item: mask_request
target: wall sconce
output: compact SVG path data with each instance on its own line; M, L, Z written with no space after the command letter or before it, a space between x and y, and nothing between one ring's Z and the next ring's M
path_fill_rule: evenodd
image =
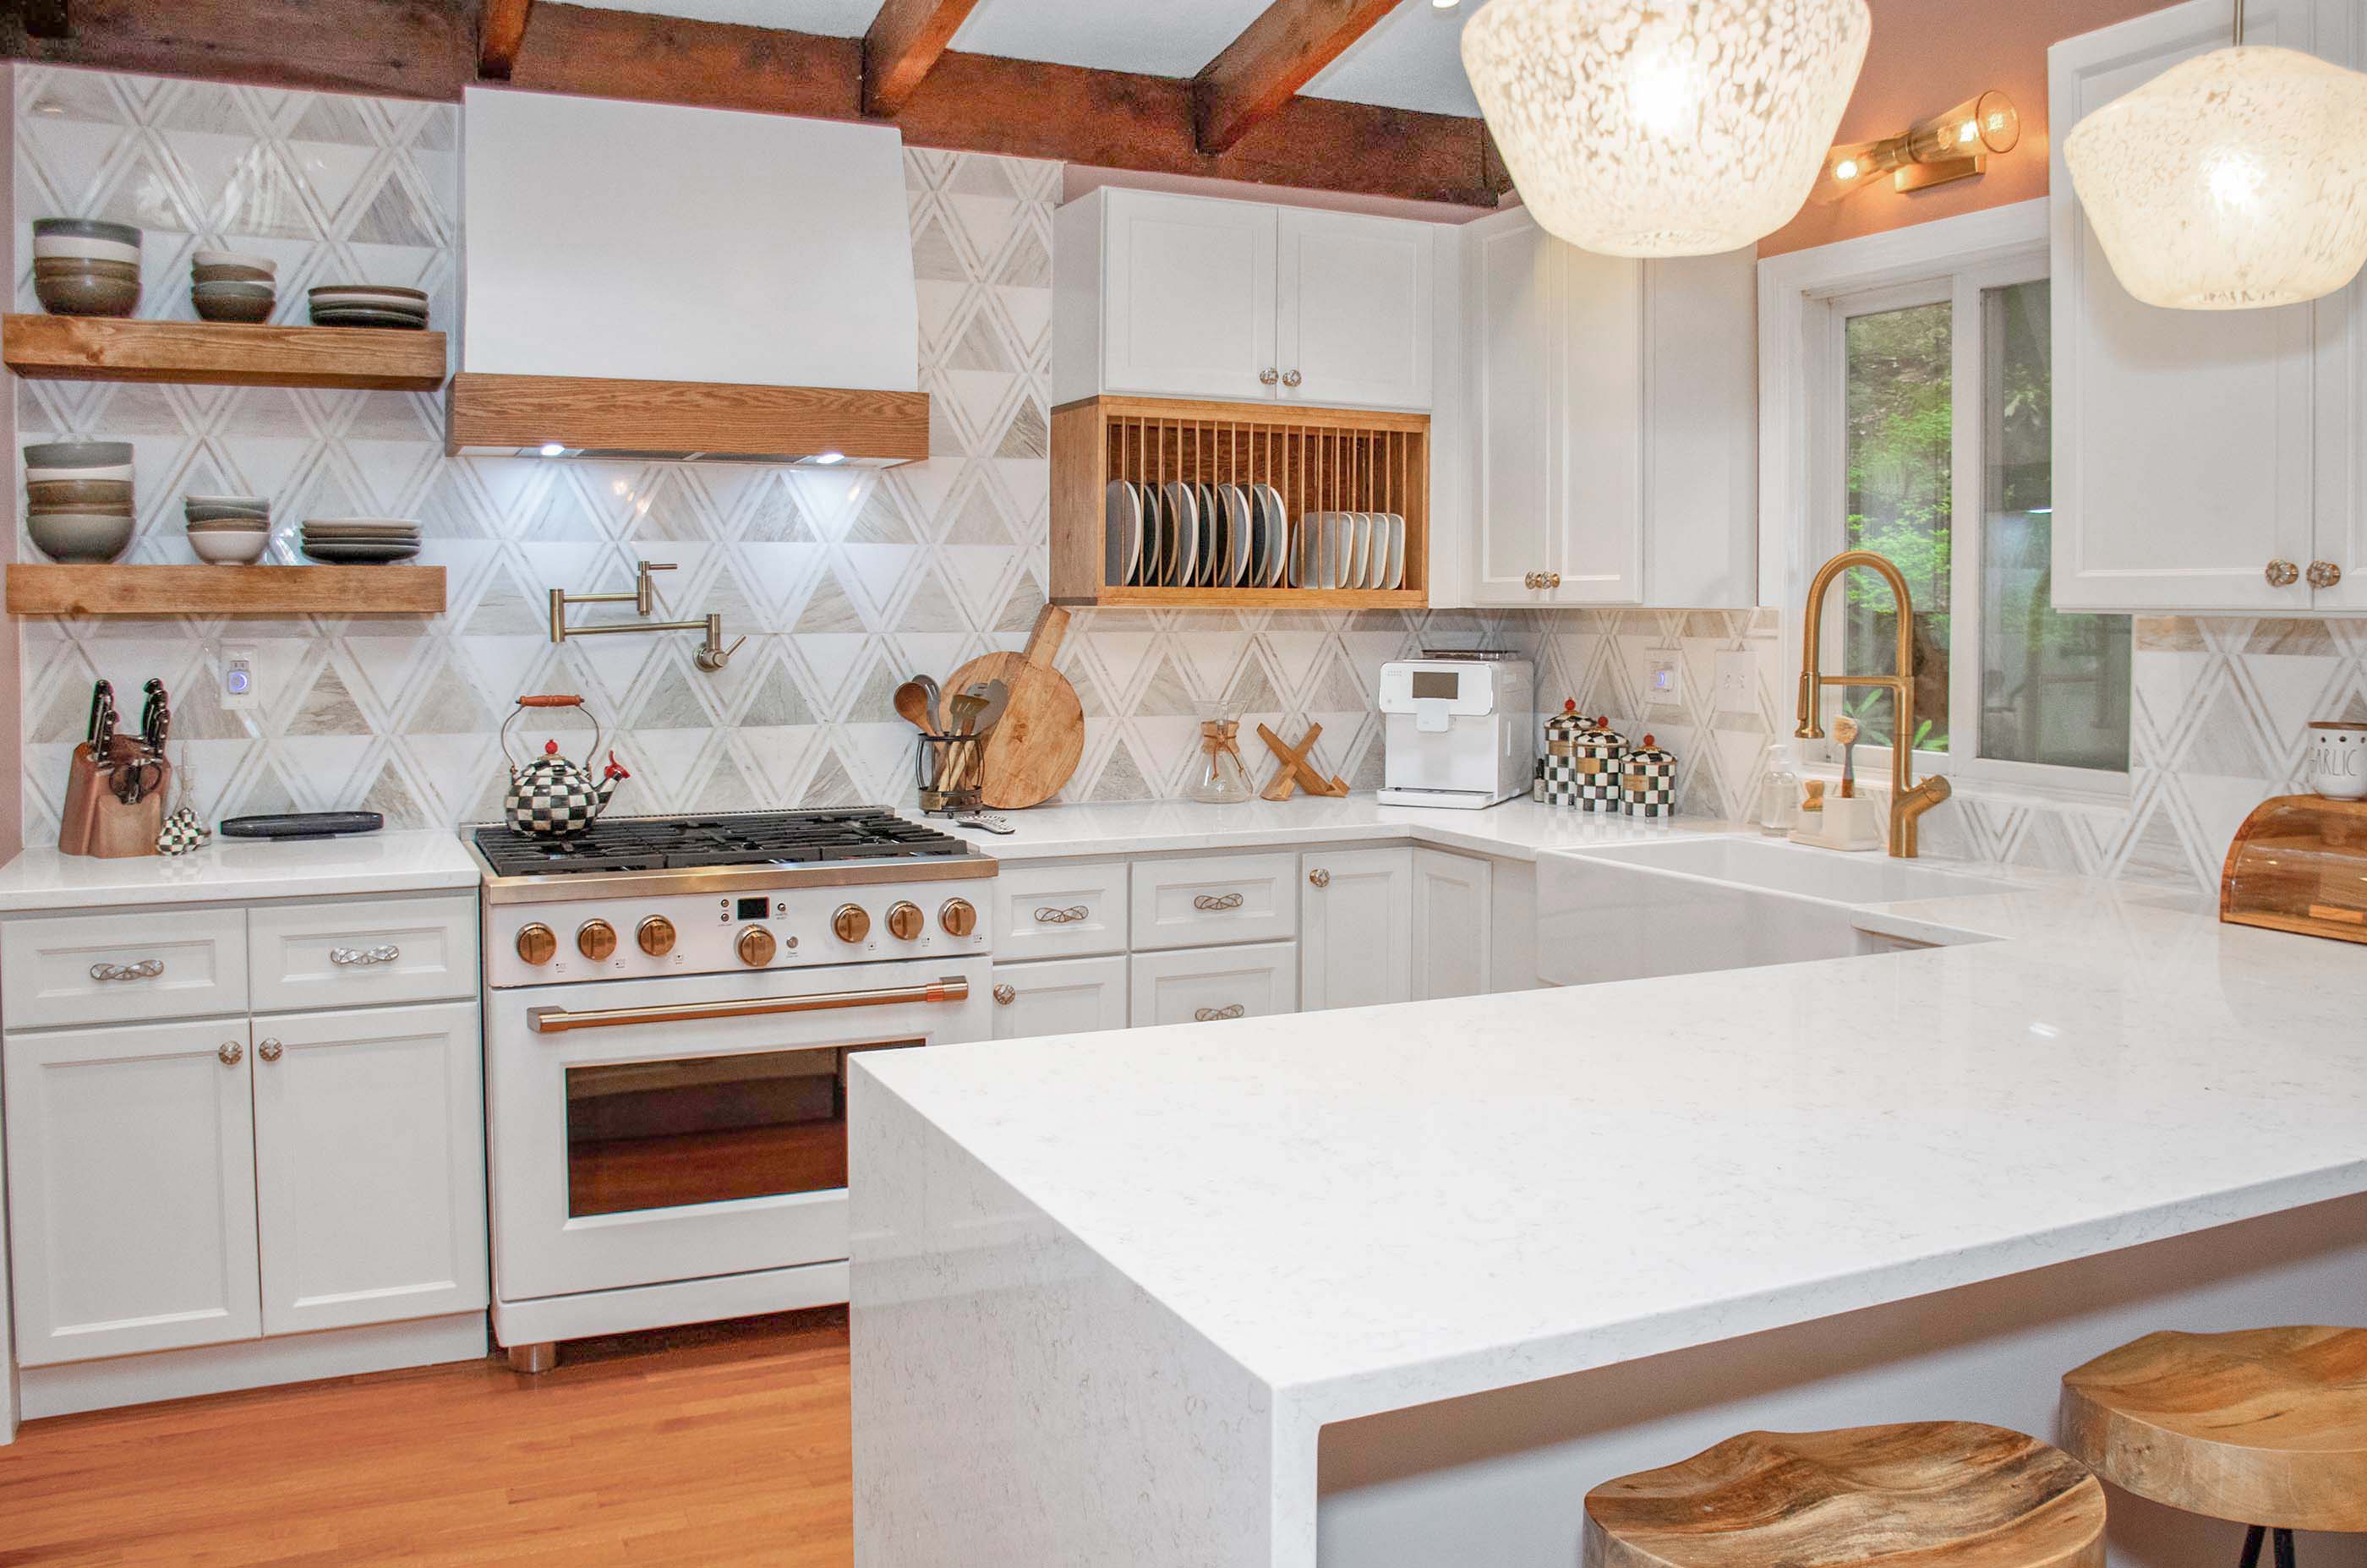
M1990 90L1920 122L1899 136L1835 146L1829 154L1817 187L1817 199L1828 202L1840 200L1884 174L1890 174L1893 189L1902 192L1921 189L1985 173L1988 156L2010 151L2020 141L2019 111L2004 93Z

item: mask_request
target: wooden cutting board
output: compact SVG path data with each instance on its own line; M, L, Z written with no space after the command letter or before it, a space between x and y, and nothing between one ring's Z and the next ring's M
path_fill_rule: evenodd
M980 784L986 806L1014 810L1040 804L1062 787L1076 770L1084 745L1084 729L1081 701L1070 683L1052 667L1070 617L1065 609L1048 604L1040 612L1023 652L994 652L972 660L957 670L943 688L947 699L990 679L1003 681L1010 694L1005 710L987 739L980 762Z

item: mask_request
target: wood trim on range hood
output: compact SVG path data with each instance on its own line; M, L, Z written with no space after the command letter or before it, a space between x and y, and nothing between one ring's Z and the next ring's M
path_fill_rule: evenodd
M882 467L925 459L929 455L930 397L926 392L475 373L454 376L447 403L447 455L535 453L554 444L574 456L626 455L716 460L791 461L837 454L852 466Z

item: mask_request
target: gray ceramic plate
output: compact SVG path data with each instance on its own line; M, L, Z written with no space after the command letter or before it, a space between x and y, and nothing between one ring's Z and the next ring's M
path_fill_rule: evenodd
M353 564L379 563L411 558L420 552L419 545L381 542L305 540L301 547L303 554L314 559L324 562Z
M409 316L396 311L368 310L329 310L315 309L311 313L312 325L417 330L425 330L427 324L425 316Z
M22 450L26 468L41 469L95 468L130 464L133 460L133 444L126 442L86 440L70 440L27 445Z

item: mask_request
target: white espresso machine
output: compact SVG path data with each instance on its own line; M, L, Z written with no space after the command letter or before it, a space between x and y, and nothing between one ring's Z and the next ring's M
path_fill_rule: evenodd
M1479 809L1530 792L1536 744L1533 664L1507 653L1431 649L1420 660L1389 660L1381 671L1379 703L1385 727L1384 804Z

